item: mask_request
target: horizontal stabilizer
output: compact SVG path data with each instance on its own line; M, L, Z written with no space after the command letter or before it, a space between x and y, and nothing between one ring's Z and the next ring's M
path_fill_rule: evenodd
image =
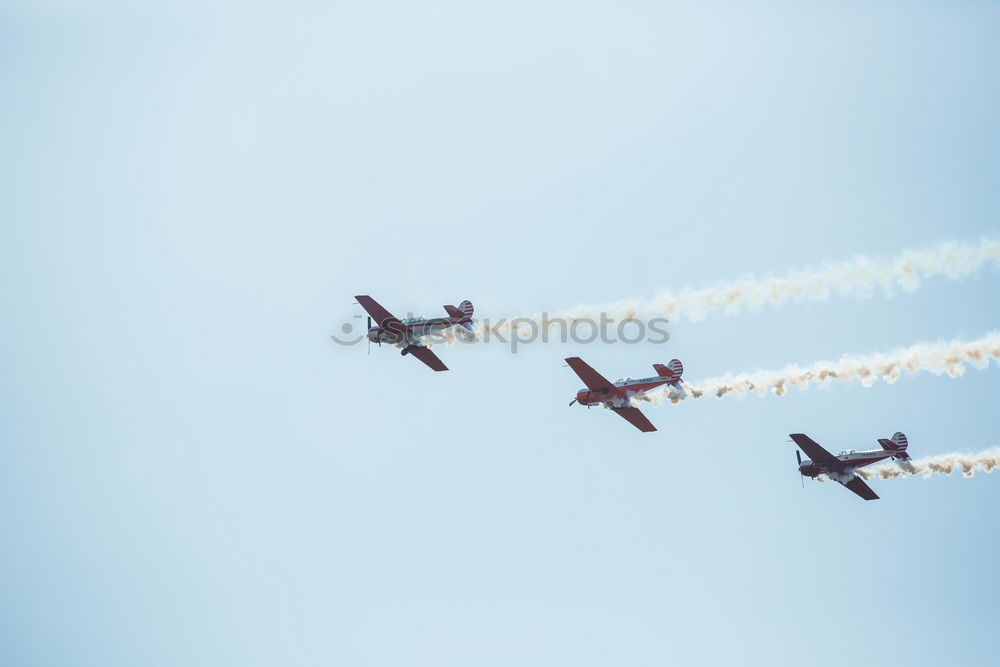
M900 432L896 432L891 439L879 439L878 442L885 450L893 452L893 456L898 459L908 459L910 458L907 452L908 442L905 435Z
M467 300L463 300L457 308L453 305L445 305L444 308L450 317L461 320L466 320L472 317L474 311L473 304Z
M669 364L665 365L657 363L653 365L654 369L660 377L666 378L672 384L679 384L684 369L682 363L677 359L673 359Z

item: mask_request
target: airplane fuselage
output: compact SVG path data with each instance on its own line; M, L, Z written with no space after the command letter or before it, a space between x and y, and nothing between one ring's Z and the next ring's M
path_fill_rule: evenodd
M842 452L837 456L838 464L819 464L807 459L803 460L799 468L800 473L806 476L814 478L820 475L840 474L844 472L876 463L893 457L893 452L883 449L858 451L853 450Z
M401 332L397 326L392 330L383 329L377 326L373 326L368 330L367 337L371 342L378 343L399 344L404 345L418 343L421 338L456 325L461 324L461 321L454 318L435 318L431 319L416 318L401 321Z
M629 378L615 382L613 390L591 390L585 387L577 392L576 400L579 404L589 406L604 404L614 407L620 407L627 406L631 398L640 395L665 384L679 385L679 380L658 376L649 378L635 379Z

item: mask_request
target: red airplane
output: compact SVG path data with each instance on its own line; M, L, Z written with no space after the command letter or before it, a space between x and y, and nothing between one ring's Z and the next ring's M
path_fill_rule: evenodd
M436 372L449 370L438 357L420 341L423 336L457 325L472 330L471 317L474 311L473 305L469 300L462 301L458 307L451 305L443 306L450 317L427 319L419 317L401 320L395 317L368 295L360 295L355 297L360 305L369 313L368 322L368 340L380 344L384 342L402 346L401 355L405 356L411 354ZM373 319L377 326L372 326Z
M657 430L639 409L631 406L631 398L665 384L676 387L680 386L683 367L679 360L673 359L668 365L656 364L652 365L658 374L654 377L639 379L624 378L612 383L578 357L564 359L587 386L579 391L570 406L576 403L588 406L603 404L645 433Z
M854 471L858 468L890 458L902 461L911 460L907 452L908 442L904 433L898 432L889 439L877 439L883 449L859 451L846 450L835 456L804 434L789 434L793 441L812 459L803 460L796 449L800 475L815 478L822 474L836 481L865 500L874 500L880 498Z

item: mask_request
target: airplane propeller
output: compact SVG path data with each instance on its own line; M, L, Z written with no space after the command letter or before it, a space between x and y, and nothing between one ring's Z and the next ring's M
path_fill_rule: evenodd
M569 403L569 406L571 406L578 401L576 400L578 399L572 399L574 400Z
M381 347L383 330L380 323L378 329L377 344ZM367 315L367 323L366 338L372 327L372 323L373 321L371 315ZM367 352L369 356L371 354L370 345L372 339L368 338ZM353 303L356 305L361 305L356 301Z
M800 480L802 484L802 488L804 488L804 477L801 471L801 464L802 462L800 453L798 449L796 449L796 454L799 468L800 476Z
M379 347L381 347L382 341L382 335L384 331L380 325L377 330L377 336L376 341ZM373 321L370 315L367 318L367 327L366 334L371 331ZM370 345L372 339L368 338L368 352L370 355Z

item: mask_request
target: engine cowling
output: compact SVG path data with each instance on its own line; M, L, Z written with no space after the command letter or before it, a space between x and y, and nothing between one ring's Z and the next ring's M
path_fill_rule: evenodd
M609 392L605 391L584 389L579 391L576 396L576 401L582 405L599 405L607 400Z
M814 478L821 474L824 474L824 470L818 465L808 460L805 460L800 464L799 469L800 474L812 478Z

